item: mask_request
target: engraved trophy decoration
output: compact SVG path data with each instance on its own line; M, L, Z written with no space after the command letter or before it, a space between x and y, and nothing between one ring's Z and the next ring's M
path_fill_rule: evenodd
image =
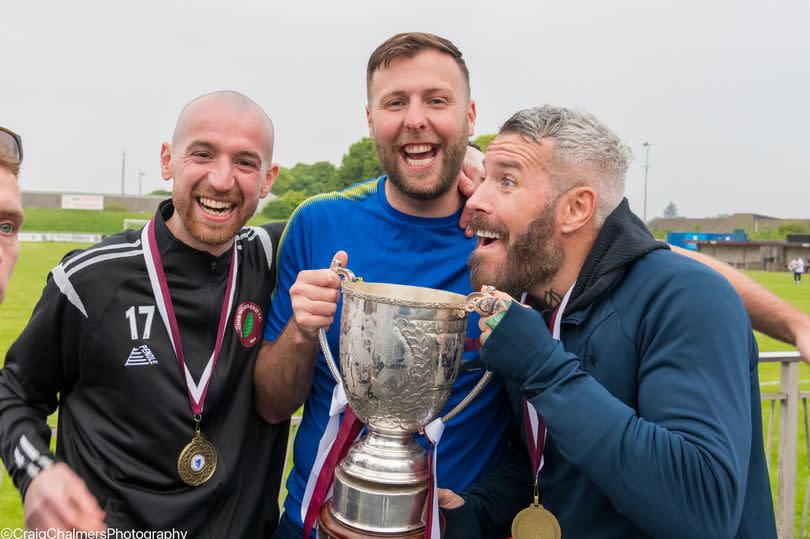
M431 529L438 530L437 514L426 504L432 479L426 451L412 438L434 419L447 401L458 372L466 340L467 314L473 311L490 315L500 301L487 293L477 292L467 296L439 290L410 286L364 282L334 261L331 268L342 276L343 303L340 327L340 372L331 354L323 330L319 333L322 350L333 376L343 389L353 412L368 428L368 434L353 444L335 469L332 499L321 508L318 518L319 537L331 538L366 537L406 538L430 536ZM473 391L441 420L450 420L481 391L492 375L487 371Z

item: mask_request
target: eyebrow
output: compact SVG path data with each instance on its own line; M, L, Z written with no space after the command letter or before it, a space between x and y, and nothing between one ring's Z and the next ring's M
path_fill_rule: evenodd
M439 93L448 92L453 92L453 88L448 86L449 87L440 87L438 86L420 90L418 94L422 95ZM400 97L409 95L411 92L404 90L393 90L386 93L380 95L379 100L381 101L395 97Z
M215 153L219 150L215 146L208 142L200 140L195 140L188 144L186 148L186 152L196 149L203 148L211 151ZM262 162L262 156L258 153L251 151L243 151L238 153L236 157L250 157Z
M192 149L204 148L212 151L217 149L213 145L207 142L199 140L196 140L189 143L186 147L186 153Z
M22 210L16 208L12 209L0 207L0 218L9 218L16 221L21 223L24 219L24 215Z
M236 157L249 157L254 159L262 163L262 159L261 155L255 152L249 151L243 151L238 153Z
M491 166L496 166L500 168L506 168L519 170L522 168L520 163L515 160L506 159L501 160L494 160ZM486 169L487 163L485 158L482 163Z

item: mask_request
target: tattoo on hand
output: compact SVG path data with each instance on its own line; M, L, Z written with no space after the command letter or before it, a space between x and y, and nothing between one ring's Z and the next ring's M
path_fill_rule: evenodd
M491 316L495 314L507 310L507 304L499 298L493 297L485 297L477 300L476 303L477 310L481 316Z

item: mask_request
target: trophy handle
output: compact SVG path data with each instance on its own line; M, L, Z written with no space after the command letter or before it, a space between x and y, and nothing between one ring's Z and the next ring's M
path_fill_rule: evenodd
M443 423L446 423L453 418L460 412L481 392L494 375L491 371L485 371L485 372L481 379L469 394L461 401L449 412L441 418Z
M469 312L476 312L482 316L491 316L500 312L506 311L508 308L507 303L493 295L496 289L492 286L487 286L483 292L474 292L468 295L464 303L464 311ZM469 404L484 388L489 382L494 374L490 371L486 371L472 391L448 413L441 419L445 423L453 418Z
M474 292L468 295L464 303L464 310L467 312L475 312L482 316L492 316L496 314L507 310L509 305L503 300L493 295L497 288L491 286L486 286L482 292Z
M342 383L341 375L330 349L327 341L325 329L321 328L318 331L319 343L330 371L335 379L336 383ZM357 280L354 274L351 270L342 267L340 260L334 258L329 268L336 273L346 281L353 282Z

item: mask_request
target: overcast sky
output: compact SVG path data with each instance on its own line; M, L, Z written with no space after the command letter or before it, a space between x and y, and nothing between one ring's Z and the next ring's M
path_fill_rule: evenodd
M25 161L21 179L23 189L120 193L122 149L126 149L126 193L138 193L138 171L144 171L143 192L165 187L158 166L160 143L169 138L181 106L199 94L226 88L241 91L262 105L276 122L276 161L285 166L328 159L338 165L349 144L367 134L365 119L365 66L370 52L393 33L416 30L437 33L454 41L465 55L478 108L477 134L492 133L516 109L548 103L577 107L595 113L624 139L636 155L628 174L627 195L635 212L643 213L644 141L651 142L647 217L657 216L673 200L681 215L698 217L737 212L756 212L779 217L810 217L810 5L807 1L615 1L593 0L388 1L140 0L129 2L74 0L70 2L4 1L0 10L0 124L24 136Z

